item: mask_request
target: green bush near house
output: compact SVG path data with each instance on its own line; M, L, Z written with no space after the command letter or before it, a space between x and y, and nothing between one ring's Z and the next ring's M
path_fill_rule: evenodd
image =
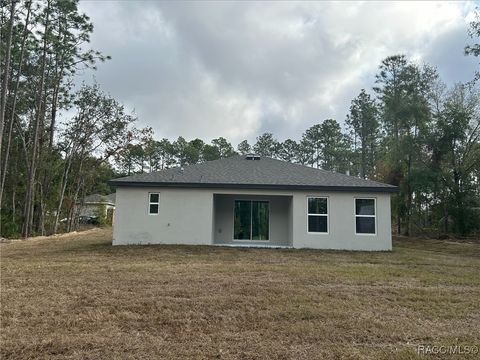
M107 219L107 210L106 205L102 204L101 206L100 204L95 212L95 216L97 216L98 221L98 225L103 226L108 224Z

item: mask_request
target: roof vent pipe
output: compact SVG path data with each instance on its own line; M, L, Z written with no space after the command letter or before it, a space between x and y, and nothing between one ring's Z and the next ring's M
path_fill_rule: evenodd
M246 160L260 160L260 156L255 154L247 154L245 157Z

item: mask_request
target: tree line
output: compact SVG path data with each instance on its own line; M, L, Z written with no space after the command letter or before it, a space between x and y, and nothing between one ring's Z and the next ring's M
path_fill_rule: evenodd
M209 145L200 139L188 141L181 137L171 143L167 138L157 141L149 136L135 145L129 144L119 155L117 161L118 169L125 175L161 170L168 167L189 165L239 154L252 153L368 179L385 182L399 186L399 193L393 196L392 211L398 233L408 235L412 233L455 233L465 235L480 230L480 93L474 84L456 84L449 88L441 82L435 69L429 66L420 66L411 62L403 55L389 57L382 61L371 95L364 89L352 100L349 112L345 120L345 130L335 119L327 119L306 129L299 140L291 139L278 141L272 133L265 133L257 137L255 144L249 144L247 140L241 141L236 150L225 138L214 139Z
M265 133L257 137L254 144L244 140L235 148L227 139L220 137L207 142L200 139L156 139L151 128L137 128L135 114L129 112L116 100L101 90L99 84L73 86L78 71L94 71L99 62L109 61L110 57L88 47L93 25L87 16L78 11L78 1L68 0L18 1L2 1L1 10L0 186L0 233L4 236L27 236L75 230L78 226L78 212L83 199L87 194L112 192L106 180L119 176L160 170L175 166L182 166L251 152L287 161L389 183L399 186L399 193L393 196L392 213L398 233L408 235L414 233L455 233L465 235L480 232L480 131L478 74L469 82L446 86L433 66L416 64L404 55L389 56L379 64L372 89L362 89L352 101L348 113L341 123L334 119L326 119L306 129L299 139L277 140L273 133ZM465 47L466 54L476 56L480 55L479 44L471 44ZM480 30L477 19L470 26L470 35L476 40ZM58 119L61 112L71 115Z
M59 0L29 1L2 1L0 10L1 36L0 156L0 183L1 235L10 236L56 233L61 225L65 231L75 230L79 199L93 190L104 191L106 187L105 180L114 175L110 162L119 151L141 134L141 130L134 128L135 116L127 112L121 104L100 89L98 85L84 85L77 91L74 87L75 76L80 71L94 70L97 63L107 61L109 57L87 47L94 27L87 16L78 11L78 1ZM75 114L68 119L59 120L60 111L68 111Z

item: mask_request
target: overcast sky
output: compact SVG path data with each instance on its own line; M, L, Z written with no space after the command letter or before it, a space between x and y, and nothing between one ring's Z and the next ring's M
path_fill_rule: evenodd
M95 28L92 38L92 47L112 56L112 60L100 65L94 76L103 89L137 113L141 125L154 127L156 137L174 139L181 135L189 140L198 137L206 141L222 136L236 144L245 138L252 142L262 132L272 132L280 141L289 138L298 139L306 128L327 118L333 118L343 123L352 99L364 88L371 90L379 63L387 56L402 53L417 61L435 65L444 81L449 84L472 79L479 60L463 56L463 48L468 41L467 24L475 7L475 2L436 3L348 2L341 3L315 2L218 2L96 1L81 0L80 9L90 16ZM84 78L91 82L93 73L85 73Z

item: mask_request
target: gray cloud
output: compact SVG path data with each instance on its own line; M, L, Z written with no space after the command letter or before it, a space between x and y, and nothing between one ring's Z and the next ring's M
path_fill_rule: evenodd
M91 45L114 58L100 67L95 76L104 89L138 113L142 125L153 126L158 137L176 138L181 135L187 138L199 137L208 140L222 135L236 144L244 138L253 141L258 134L269 130L281 139L288 137L298 138L307 127L326 118L344 119L352 99L363 88L371 88L378 65L385 56L403 52L416 59L436 65L443 79L449 83L470 80L478 62L462 55L466 41L466 16L474 7L474 3L392 3L210 2L149 2L145 1L115 2L84 2L80 6L93 20L95 27ZM84 74L89 80L92 74Z

